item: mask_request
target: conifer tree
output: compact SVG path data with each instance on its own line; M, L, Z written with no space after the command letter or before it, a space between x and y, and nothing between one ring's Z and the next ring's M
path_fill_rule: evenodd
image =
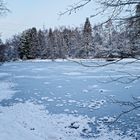
M92 27L90 23L89 18L86 18L85 25L84 23L83 36L83 44L81 50L81 54L82 56L80 57L86 58L90 57L92 54L93 48L92 44L93 46L92 42L92 38L93 40L92 35Z
M55 38L54 33L50 27L48 35L48 48L49 54L49 58L53 60L57 58L57 54L56 56L57 53L57 50L55 42Z
M38 33L38 57L41 58L46 58L47 48L47 44L45 34L42 30L39 30Z

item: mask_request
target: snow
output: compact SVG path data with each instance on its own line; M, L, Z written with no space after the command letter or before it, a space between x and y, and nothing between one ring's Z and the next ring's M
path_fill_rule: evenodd
M46 100L49 102L53 102L55 100L51 99Z
M14 84L10 82L5 82L7 81L1 82L0 80L0 101L4 100L5 99L9 99L17 92L13 90L12 89L14 86Z
M65 75L73 76L82 75L82 73L78 72L70 72L68 73L62 73Z
M58 86L56 87L58 88L62 88L62 86L60 85Z
M106 102L106 100L90 100L92 101L82 102L77 102L77 106L84 108L88 107L90 110L90 111L98 109L102 107Z
M40 99L44 100L48 100L49 97L43 97Z
M77 101L75 100L70 100L67 102L72 103L77 103Z
M51 83L47 82L44 82L45 85L49 85Z
M2 72L0 74L0 78L5 76L9 76L10 74Z
M86 89L83 90L84 93L88 93L89 91Z
M1 124L0 125L0 139L3 140L15 140L19 140L17 139L24 140L32 140L30 139L37 140L84 140L85 138L81 136L90 134L92 130L90 126L89 125L92 121L93 125L95 121L95 118L89 118L86 116L76 116L64 114L49 114L49 113L43 106L31 103L32 102L28 102L24 103L19 103L14 105L10 107L0 107L0 120ZM108 131L106 127L102 125L97 129L100 129L100 133L96 139L92 137L87 140L110 140L108 139L118 140L122 139L123 140L134 140L130 137L126 136L122 136L118 134L120 132L113 130L115 131ZM108 118L103 118L106 119Z
M62 104L58 104L55 106L60 107L65 106Z
M79 58L81 59L75 58L73 59L69 58L67 59L56 59L52 61L51 59L40 59L26 60L26 62L75 62L73 61L80 62L97 62L95 63L100 62L106 62L106 60L101 58L87 59L83 59ZM135 59L131 58L123 59L121 60L116 58L115 61L120 60L119 62L128 62L126 63L133 62L139 62L140 60L139 59ZM21 60L21 62L24 62L24 60Z

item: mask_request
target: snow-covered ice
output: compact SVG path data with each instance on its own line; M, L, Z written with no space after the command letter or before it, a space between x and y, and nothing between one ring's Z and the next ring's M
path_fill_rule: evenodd
M11 89L14 87L14 84L10 82L5 81L3 82L0 81L0 101L1 101L5 99L9 99L17 92L14 90Z
M109 123L114 120L114 117L122 111L119 105L110 104L109 99L111 98L115 98L119 100L131 100L132 97L139 97L139 81L132 82L130 85L124 84L117 82L110 82L110 80L121 77L130 76L125 73L121 72L121 70L137 75L139 70L139 63L123 66L123 63L129 62L130 60L121 61L120 64L94 69L96 68L90 68L84 67L75 63L63 60L57 60L53 62L46 60L29 60L31 61L14 62L6 63L0 67L0 140L48 140L121 140L134 140L140 137L137 133L139 133L139 123L135 122L135 119L139 119L139 112L120 118L121 120L110 128L106 123ZM88 64L93 64L97 62L105 62L102 60L77 60L75 61L82 61ZM120 80L126 81L126 79L122 79Z
M89 118L86 116L76 116L64 114L49 114L49 113L43 106L34 104L29 102L25 102L27 103L20 103L10 107L0 107L0 138L2 140L26 140L57 140L82 140L86 139L81 135L85 136L91 133L92 129L89 124L90 123L92 122L94 126L95 118ZM98 137L97 138L93 138L91 134L91 137L87 139L90 140L110 140L108 139L118 140L122 139L123 140L133 140L133 138L127 136L123 136L119 135L119 131L110 131L104 126L100 127L100 133Z

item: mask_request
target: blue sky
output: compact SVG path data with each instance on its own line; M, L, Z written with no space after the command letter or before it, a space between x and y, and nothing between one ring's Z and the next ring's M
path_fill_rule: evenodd
M7 2L7 6L11 11L11 13L8 13L7 16L1 17L0 18L0 31L2 34L2 39L5 39L10 37L15 34L22 32L22 31L31 27L43 28L44 25L46 29L47 28L53 27L52 28L61 26L65 25L66 26L79 26L84 23L86 17L90 16L90 15L93 11L93 5L89 4L89 5L79 10L76 14L74 13L71 15L64 15L63 17L59 18L58 14L60 11L64 11L69 5L74 3L75 2L80 1L78 0L5 0L6 4ZM91 22L93 23L96 21L93 19L91 19Z

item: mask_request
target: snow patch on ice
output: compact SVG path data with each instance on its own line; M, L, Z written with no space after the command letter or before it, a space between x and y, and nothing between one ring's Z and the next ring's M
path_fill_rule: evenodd
M64 112L69 112L71 110L67 109L64 109Z
M129 86L125 86L125 89L129 89L133 87L130 85Z
M77 101L75 100L68 100L69 103L77 103Z
M94 110L101 108L101 106L103 106L106 102L106 100L93 100L89 101L80 103L77 103L77 106L84 108L89 108L91 111Z
M98 88L98 85L89 85L88 88L90 89L94 89Z
M58 86L56 87L58 88L62 88L62 86L60 85Z
M8 76L12 74L0 72L0 77Z
M61 107L65 105L62 104L56 104L57 107Z
M71 98L71 93L67 93L66 92L65 97Z
M82 73L78 72L70 72L68 73L63 73L64 75L73 76L82 75Z
M89 92L86 88L85 90L84 88L83 93L88 93Z
M106 123L110 123L115 121L115 118L113 117L106 116L102 118L100 118L100 121Z
M20 78L33 79L45 79L49 77L45 76L42 76L38 75L34 76L28 75L22 75L18 76L15 76L15 78Z
M51 99L46 100L49 102L53 102L55 100Z
M40 99L44 100L48 100L49 97L43 97Z
M42 68L35 68L31 70L35 71L44 71L46 69Z
M49 82L44 82L45 85L49 85L51 83Z
M17 92L12 89L14 86L14 84L10 82L2 81L4 82L0 82L0 101L2 101L4 99L9 99Z

